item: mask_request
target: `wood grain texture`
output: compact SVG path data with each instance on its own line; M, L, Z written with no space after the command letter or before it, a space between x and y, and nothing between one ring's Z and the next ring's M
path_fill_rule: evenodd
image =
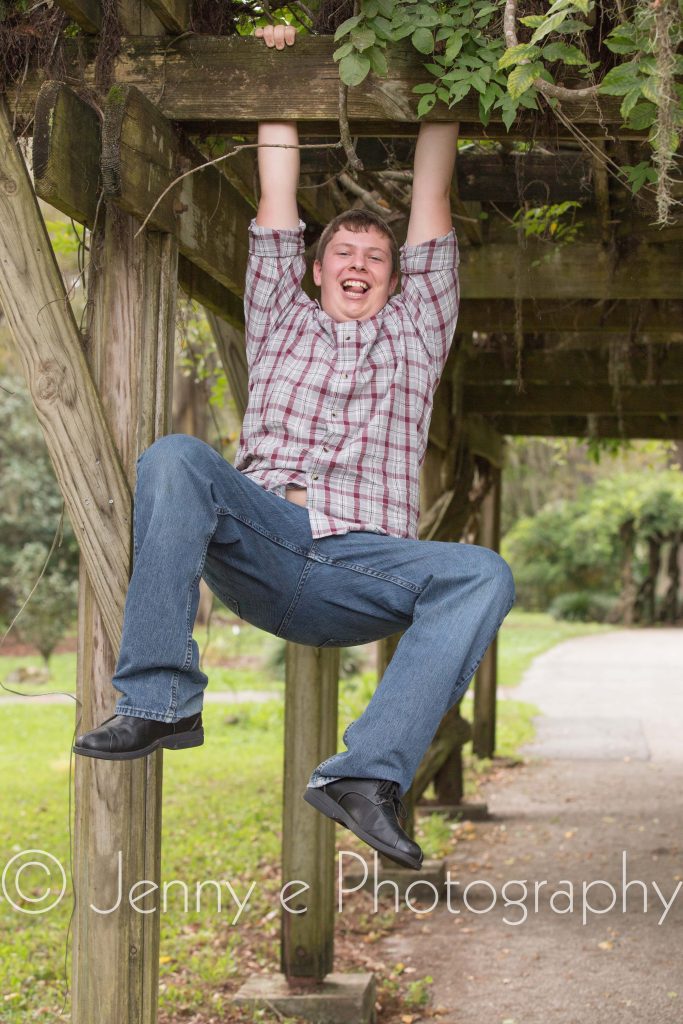
M530 239L524 247L499 243L461 249L460 279L462 300L513 298L544 300L574 299L631 300L637 299L680 300L683 296L681 269L683 265L683 244L639 245L631 251L617 254L604 249L599 242L577 242L564 246L550 246Z
M102 134L102 172L105 195L115 201L120 207L143 221L151 213L148 226L172 234L177 240L180 253L230 290L242 293L248 253L248 226L255 213L216 166L204 166L205 160L136 88L115 86L110 91L105 107ZM166 190L182 172L203 168L185 177L157 203Z
M159 950L159 915L134 912L124 895L140 879L160 882L162 754L158 752L150 757L130 762L109 762L81 757L76 759L75 881L78 898L74 920L73 997L73 1024L152 1024L156 1020ZM130 485L134 488L136 456L170 428L177 251L171 237L149 231L134 239L138 222L112 205L107 206L104 221L90 239L94 271L90 281L88 358ZM81 566L79 599L79 649L77 690L82 709L80 732L93 727L112 714L118 694L110 684L118 654L105 639L85 565ZM120 871L123 879L124 899L118 912L103 917L90 910L91 903L102 908L115 905ZM150 909L159 903L154 893L139 904L141 909Z
M301 799L313 767L337 751L339 648L317 649L289 642L286 649L283 811L282 884L299 878L311 887L289 903L289 908L306 907L306 913L281 912L281 970L287 978L319 980L333 970L334 952L335 870L335 826L333 821L320 813Z
M675 384L635 387L623 385L617 390L610 386L584 382L583 386L529 384L521 394L515 385L468 385L464 392L464 408L466 412L474 412L486 415L504 414L517 417L564 415L601 415L616 418L620 412L625 417L666 415L677 416L683 408L683 385Z
M278 113L313 128L317 135L338 139L338 68L331 55L337 46L331 36L301 37L294 48L279 52L265 50L261 41L250 37L185 36L174 40L160 33L150 37L131 34L142 17L127 19L122 46L112 69L116 83L136 85L170 120L187 123L195 133L236 132L274 117L274 97L280 96L286 82L286 110ZM416 114L418 97L411 89L425 79L419 54L407 44L391 54L387 79L371 75L359 86L349 91L349 118L352 136L414 136L419 128ZM568 139L573 137L560 121L523 110L508 134L497 110L486 128L481 125L476 94L449 108L438 101L428 119L435 121L460 121L462 138L486 138L527 139L532 130L536 139ZM598 100L563 102L563 113L588 136L617 135L620 139L641 138L647 133L630 131L622 126L619 97L602 97ZM65 40L63 55L68 83L79 83L83 65L86 85L94 83L95 41L87 40ZM9 91L9 106L21 125L30 123L37 93L45 76L30 66L21 85Z
M29 177L15 141L4 100L0 99L0 217L3 227L0 237L0 296L66 507L94 586L107 634L114 647L118 648L128 576L131 521L131 495L82 348L82 340L65 293L64 286Z

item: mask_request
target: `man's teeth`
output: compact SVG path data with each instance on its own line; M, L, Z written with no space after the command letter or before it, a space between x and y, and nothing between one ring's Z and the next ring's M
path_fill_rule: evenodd
M342 283L342 287L345 291L349 290L360 291L364 293L370 288L365 282L349 279Z

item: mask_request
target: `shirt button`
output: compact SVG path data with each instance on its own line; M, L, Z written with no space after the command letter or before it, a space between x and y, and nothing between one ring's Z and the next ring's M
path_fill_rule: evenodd
M336 413L332 412L331 415L334 418L336 418Z
M318 474L312 474L312 478L313 480L317 480L318 478Z
M327 447L323 446L323 451L327 452L330 450Z
M344 378L348 378L348 374L346 372L344 375Z

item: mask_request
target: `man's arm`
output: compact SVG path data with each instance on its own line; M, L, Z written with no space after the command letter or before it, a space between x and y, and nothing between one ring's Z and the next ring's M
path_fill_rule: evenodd
M448 234L452 227L450 199L450 190L455 161L459 124L455 122L442 124L423 122L420 127L415 153L411 210L406 241L406 245L416 245Z
M265 148L264 144L275 146L299 146L298 131L296 122L260 122L258 128L258 162L260 189L260 199L256 219L258 225L278 229L298 228L299 222L296 194L299 180L300 167L299 148ZM292 46L297 35L293 26L273 25L256 29L255 36L263 38L267 46L282 50L286 44Z

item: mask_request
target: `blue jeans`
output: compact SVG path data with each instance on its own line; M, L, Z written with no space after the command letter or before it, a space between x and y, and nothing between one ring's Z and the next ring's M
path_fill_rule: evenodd
M113 684L121 694L115 713L173 722L201 711L207 678L198 665L199 648L192 636L202 576L220 601L244 620L278 637L314 647L359 645L405 631L367 709L346 730L343 739L348 749L329 758L314 769L309 784L316 787L343 776L389 779L399 783L401 794L406 791L445 713L461 697L514 600L514 584L508 564L495 552L477 545L398 538L363 530L313 540L307 509L261 487L201 440L179 433L158 438L138 459L134 511L134 568L126 599L122 642Z

